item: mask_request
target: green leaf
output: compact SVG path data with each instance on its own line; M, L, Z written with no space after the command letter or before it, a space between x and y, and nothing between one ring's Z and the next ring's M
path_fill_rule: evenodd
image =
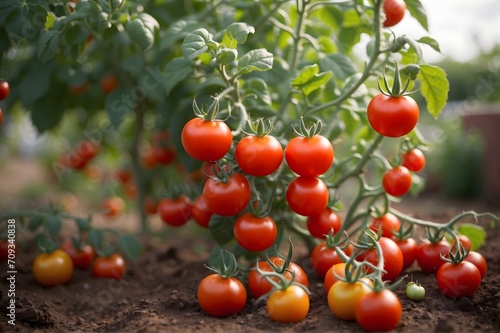
M136 260L139 256L141 253L141 246L139 242L135 236L131 235L121 235L118 242L118 245L121 251L125 256L131 260Z
M208 43L212 41L213 36L205 28L201 28L195 30L187 35L183 42L181 47L183 55L187 59L194 59L206 52L209 48Z
M174 23L165 31L161 34L160 41L160 50L163 50L175 44L175 42L184 38L192 31L202 27L202 23L195 21L189 21L181 20Z
M219 245L223 245L231 241L234 237L233 229L235 222L234 217L226 217L213 214L209 223L209 229L212 235L215 240Z
M226 30L222 39L222 44L229 48L235 49L238 44L243 44L247 41L248 34L255 34L255 29L254 27L242 22L235 22L226 28Z
M49 90L51 82L51 76L53 67L49 65L42 65L40 62L36 61L29 68L25 73L21 80L19 84L19 94L24 105L28 105L32 103L46 95Z
M458 233L467 236L471 241L471 250L477 251L485 242L486 236L486 232L483 227L475 224L465 223L460 225L457 229Z
M78 0L75 7L75 12L84 14L85 15L90 18L94 19L95 18L99 15L100 11L98 4L96 2L89 0Z
M125 29L131 40L138 45L144 50L149 49L154 43L154 31L151 31L146 25L140 18L136 18L126 23Z
M218 52L216 56L217 62L223 65L227 65L231 63L237 58L238 54L237 50L228 48L221 48Z
M127 114L131 112L136 105L136 101L133 101L133 98L124 98L124 96L128 97L132 96L130 91L124 87L119 86L119 87L115 89L107 96L105 101L106 109L110 121L114 128L118 128L125 118Z
M428 31L429 30L428 26L427 15L425 9L422 4L420 0L405 0L406 6L410 13L420 24L424 29Z
M262 48L263 49L258 49L252 50L247 53L240 58L238 65L238 74L247 74L254 71L267 71L272 69L273 63L273 54Z
M446 74L441 68L429 65L420 65L420 72L417 76L421 83L421 87L420 90L426 101L429 113L435 118L437 118L446 104L448 97L449 87L449 83L447 79Z
M104 241L104 233L102 230L96 229L91 229L87 234L86 240L88 244L92 246L95 250L100 249Z
M50 31L45 31L40 35L38 43L38 50L37 55L40 60L44 63L51 59L51 58L55 56L58 51L59 41L59 31L49 30Z
M169 62L166 68L166 75L163 83L168 95L172 89L180 82L190 75L192 72L191 62L183 58L175 58Z
M47 231L53 238L57 237L62 227L62 221L59 217L55 216L50 216L44 219L44 227Z
M349 58L343 54L339 53L334 53L336 54L331 54L327 56L320 58L319 63L320 69L323 71L332 71L334 75L338 78L343 81L348 77L356 73L357 71L353 64Z
M434 39L430 37L425 36L417 40L417 42L428 45L433 49L438 52L441 53L440 47L438 42Z
M77 226L80 231L89 231L91 226L90 224L90 220L85 218L75 218L75 220L74 220Z
M320 88L328 82L332 74L332 72L319 73L319 66L316 64L312 64L314 65L307 66L301 71L297 77L292 80L292 86L296 87L302 90L306 96L307 96L314 91Z
M34 231L41 226L44 222L44 217L42 216L36 216L31 219L30 220L27 227L29 231L33 232Z
M272 102L270 91L269 93L269 88L267 84L263 79L259 78L250 78L244 81L243 87L245 94L245 96L249 95L253 95L257 97L257 99L270 106Z

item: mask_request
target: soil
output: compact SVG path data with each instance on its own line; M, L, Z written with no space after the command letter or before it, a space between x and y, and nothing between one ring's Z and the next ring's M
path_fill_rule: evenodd
M3 314L0 320L1 331L40 332L66 331L135 332L189 332L193 331L210 332L282 332L289 331L354 332L362 330L356 323L339 320L329 310L322 282L315 274L304 251L298 251L297 262L303 266L310 278L311 304L309 315L303 321L293 324L280 324L268 319L265 309L265 302L257 303L250 298L242 313L225 318L216 318L206 315L197 303L196 294L198 284L209 272L204 265L212 244L208 238L202 235L190 236L185 233L173 232L163 237L151 237L143 239L145 253L135 262L128 262L127 273L120 281L93 278L88 270L75 270L72 280L68 285L51 288L43 288L37 285L31 273L31 264L36 254L30 247L20 247L16 260L16 326L8 325L5 313L8 302L4 281L2 286L0 306ZM500 228L490 229L490 221L481 218L478 223L488 230L486 244L479 250L488 262L488 272L478 291L471 298L450 299L443 296L438 290L434 275L423 275L415 264L406 271L409 280L411 276L426 288L426 298L420 302L414 302L406 298L403 284L396 292L403 304L403 316L395 331L402 332L500 332ZM416 217L444 223L462 210L491 211L500 214L500 207L493 208L476 201L450 201L435 195L425 195L415 199L406 200L396 205L399 209ZM6 265L1 263L1 280L6 281Z

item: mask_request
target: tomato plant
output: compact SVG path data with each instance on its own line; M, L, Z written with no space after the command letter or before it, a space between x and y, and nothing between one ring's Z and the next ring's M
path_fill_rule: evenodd
M58 249L50 253L40 253L35 259L32 266L33 276L38 284L44 287L52 287L69 283L72 277L74 268L71 257L64 251L60 249Z
M246 213L238 217L234 226L234 235L236 240L240 246L249 251L256 252L266 250L275 242L277 235L277 229L276 224L272 218L268 216L256 216L250 213Z
M118 280L122 278L125 273L126 268L126 264L124 259L119 253L115 253L109 256L100 256L96 257L92 264L92 276L100 278L108 278Z
M391 291L387 289L383 289L382 291L369 293L365 294L358 302L355 307L355 318L357 323L366 331L372 332L389 331L395 328L401 319L402 315L402 306L398 297Z
M402 166L397 166L385 172L383 176L382 183L385 190L388 194L393 196L398 197L405 195L410 189L412 185L412 176L410 172L406 167Z
M406 5L404 0L383 0L383 10L385 15L385 19L383 22L383 27L391 27L395 25L401 21L404 17L406 9Z

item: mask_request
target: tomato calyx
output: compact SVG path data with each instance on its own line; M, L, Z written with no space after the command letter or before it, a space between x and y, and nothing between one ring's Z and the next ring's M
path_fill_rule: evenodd
M223 183L227 183L233 174L234 170L233 166L229 163L223 164L219 164L219 162L215 162L212 166L214 176L208 175L207 176L215 181L219 181Z
M319 134L322 130L323 126L321 120L318 120L314 122L307 124L306 123L304 119L305 118L301 116L300 121L301 119L300 127L301 128L297 130L292 124L292 127L295 133L299 136L309 138L309 139L314 137L314 136Z
M441 254L440 256L442 260L451 263L455 265L459 264L464 261L464 260L470 252L470 248L465 248L461 242L457 241L456 243L449 252L445 255Z
M381 87L379 79L377 81L378 87L382 94L386 96L396 98L396 97L405 96L415 92L413 91L407 91L409 87L410 81L411 81L409 77L406 81L406 84L402 88L402 82L399 67L397 61L394 61L395 67L394 71L394 75L392 87L389 86L389 84L386 73L384 67L383 76L383 81L385 90Z
M272 119L260 117L256 119L248 119L247 122L249 126L250 130L248 133L242 130L245 134L250 135L255 135L258 137L263 137L270 134L274 129L275 128L275 124Z
M414 225L412 224L409 225L406 229L402 223L400 227L395 233L393 230L393 236L395 240L403 241L412 237L413 235L413 229Z
M208 109L205 110L204 104L201 108L197 105L196 98L193 98L193 103L192 105L194 114L198 117L206 121L215 121L217 116L219 113L219 98L217 97L213 97L212 95L213 101L209 106L208 104Z
M211 266L205 265L209 270L217 274L223 278L230 278L234 277L238 274L239 270L237 262L235 256L230 252L226 250L220 250L219 259L217 262L216 266Z
M444 230L442 229L434 228L430 227L425 229L426 240L427 238L431 244L435 244L442 240L444 237Z

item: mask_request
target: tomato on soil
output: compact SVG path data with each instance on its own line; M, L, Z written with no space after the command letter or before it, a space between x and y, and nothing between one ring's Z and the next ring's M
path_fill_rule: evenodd
M9 249L10 247L11 253L15 253L16 249L15 243L12 243L11 247L10 244L8 240L0 240L0 261L7 261L9 256Z
M487 272L487 263L484 257L479 253L475 251L470 251L468 255L466 256L464 260L472 263L477 267L480 272L481 276L482 280L485 276Z
M226 278L216 274L211 274L204 278L199 284L197 292L198 301L203 311L212 316L221 317L226 317L241 312L246 304L247 294L245 287L237 278L232 277Z
M445 262L438 270L436 276L438 287L445 296L457 298L465 296L470 297L476 292L480 285L481 281L481 274L478 268L472 263L467 261L463 261L457 264L449 262Z
M335 316L343 320L355 320L355 307L362 297L367 294L372 292L371 288L367 285L371 285L371 281L363 277L365 283L358 281L351 283L339 280L332 285L328 292L327 298L329 307Z
M97 257L94 261L92 265L92 276L97 277L112 278L110 279L120 280L123 276L125 272L126 266L125 261L121 255L116 253L108 257Z
M309 311L310 305L309 297L305 290L299 286L293 284L283 290L277 290L272 293L267 300L266 307L268 315L271 319L277 322L287 323L298 322L304 319L307 315Z
M402 305L398 297L392 291L385 289L380 292L371 292L364 295L355 306L355 317L356 321L365 331L374 332L390 331L396 327L400 321L402 316Z
M44 287L52 287L69 283L73 274L74 266L71 258L65 251L58 249L51 253L41 253L34 260L32 268L34 278L38 284Z

